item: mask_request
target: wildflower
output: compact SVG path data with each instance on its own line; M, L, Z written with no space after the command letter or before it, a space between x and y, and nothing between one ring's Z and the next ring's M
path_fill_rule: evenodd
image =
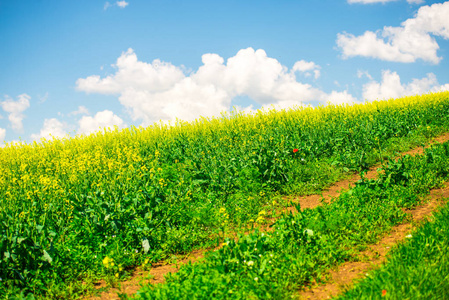
M113 266L113 259L112 259L107 256L103 259L102 263L103 261L103 264L107 269L111 263L111 266Z
M247 265L250 266L254 265L254 261L249 261L248 260Z
M119 273L116 273L115 276L117 279L119 277Z
M382 291L382 297L386 296L387 292L385 289L383 290Z
M299 151L299 149L295 148L294 150L293 148L293 153L295 153Z
M258 281L258 277L255 277L254 280L257 281Z

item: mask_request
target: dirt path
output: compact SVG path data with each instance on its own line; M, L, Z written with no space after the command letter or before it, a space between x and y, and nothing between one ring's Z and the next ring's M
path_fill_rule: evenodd
M299 202L301 208L313 208L321 205L322 196L327 202L333 198L338 197L343 190L347 190L353 187L360 178L360 174L355 174L347 179L337 182L333 185L327 189L323 190L322 195L315 195L296 197L291 200L294 202ZM429 146L436 143L441 143L445 142L449 140L449 133L446 133L431 140L425 148L431 147ZM402 153L398 158L402 156L409 155L413 156L425 153L424 152L423 147L417 147L404 153ZM381 166L378 164L369 169L369 171L364 175L368 179L373 179L377 177L377 169ZM287 209L291 211L296 211L295 207L291 207Z
M151 283L156 284L165 282L164 276L165 274L178 271L181 265L190 261L193 263L203 258L205 253L211 249L200 250L194 251L182 259L178 260L178 264L167 264L163 262L153 264L150 271L146 271L139 267L135 269L130 279L119 283L119 288L113 288L105 292L98 296L91 296L85 299L99 300L114 299L120 299L118 293L128 294L129 295L134 294L140 289L141 285ZM325 190L319 195L313 195L297 197L290 199L293 202L299 203L302 209L316 207L322 204L321 201L322 197L327 201L339 196L342 191L350 189L360 178L360 174L355 174L349 178L338 182ZM449 132L431 140L428 145L436 143L442 143L449 140ZM370 168L364 177L372 179L377 177L377 169L381 165L377 165ZM400 155L415 155L423 153L423 147L417 147ZM107 286L106 282L102 281L95 287L99 289ZM296 212L296 207L290 207L285 210ZM397 241L401 238L398 236L393 242ZM369 265L377 262L373 262L368 264ZM358 274L356 271L352 273Z
M442 204L441 199L449 197L449 182L447 182L445 188L433 190L431 191L428 202L408 212L412 216L412 221L401 225L395 226L390 233L383 238L376 244L369 246L367 250L360 252L360 261L352 262L348 262L341 265L336 269L330 271L330 278L326 284L320 285L316 285L299 293L300 299L329 299L340 294L346 289L350 288L356 281L364 278L368 272L378 268L386 259L390 250L399 243L403 241L410 232L417 224L421 223L430 217L437 207Z

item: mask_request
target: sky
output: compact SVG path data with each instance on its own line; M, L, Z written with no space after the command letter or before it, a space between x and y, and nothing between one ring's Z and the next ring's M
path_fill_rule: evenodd
M199 117L213 117L234 109L249 112L265 107L286 108L298 106L355 103L449 90L449 1L405 0L288 0L270 1L234 0L226 1L136 0L108 1L86 0L0 0L0 140L0 144L21 141L27 143L47 139L88 134L106 127L148 126L156 122L191 121Z

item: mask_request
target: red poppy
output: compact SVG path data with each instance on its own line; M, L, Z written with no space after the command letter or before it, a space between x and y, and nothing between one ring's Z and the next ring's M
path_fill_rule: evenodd
M299 150L295 148L294 150L293 148L293 153L295 153L299 151Z
M387 292L385 289L383 290L382 291L382 297L386 296Z

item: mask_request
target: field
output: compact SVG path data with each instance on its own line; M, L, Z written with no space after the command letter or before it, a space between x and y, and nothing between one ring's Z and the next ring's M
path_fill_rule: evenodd
M150 127L108 130L93 135L24 145L13 145L0 149L0 254L0 293L1 297L72 298L88 296L95 291L94 283L101 279L113 286L130 275L137 266L147 268L158 261L171 259L175 255L222 245L218 251L212 251L202 262L184 265L177 274L168 275L166 284L144 286L135 297L145 299L202 298L287 298L312 282L324 280L329 269L344 262L357 259L354 253L377 241L393 227L408 220L405 210L418 206L430 190L442 186L449 176L449 143L428 148L423 155L384 161L399 152L423 145L432 137L449 131L449 92L444 92L351 106L300 107L282 111L269 110L250 115L236 112L212 119L200 119L192 123L156 124ZM287 196L316 194L354 173L362 174L361 180L355 187L317 208L302 210L297 206L295 214L281 213L292 204ZM370 295L367 290L379 290L379 273L376 278L345 296ZM370 167L381 161L383 170L375 180L362 176ZM436 252L447 248L447 236L435 236L441 245ZM431 287L417 289L420 294L428 296ZM260 230L274 223L269 232ZM410 243L420 243L418 237ZM422 286L418 281L410 286ZM393 295L389 286L387 296Z

